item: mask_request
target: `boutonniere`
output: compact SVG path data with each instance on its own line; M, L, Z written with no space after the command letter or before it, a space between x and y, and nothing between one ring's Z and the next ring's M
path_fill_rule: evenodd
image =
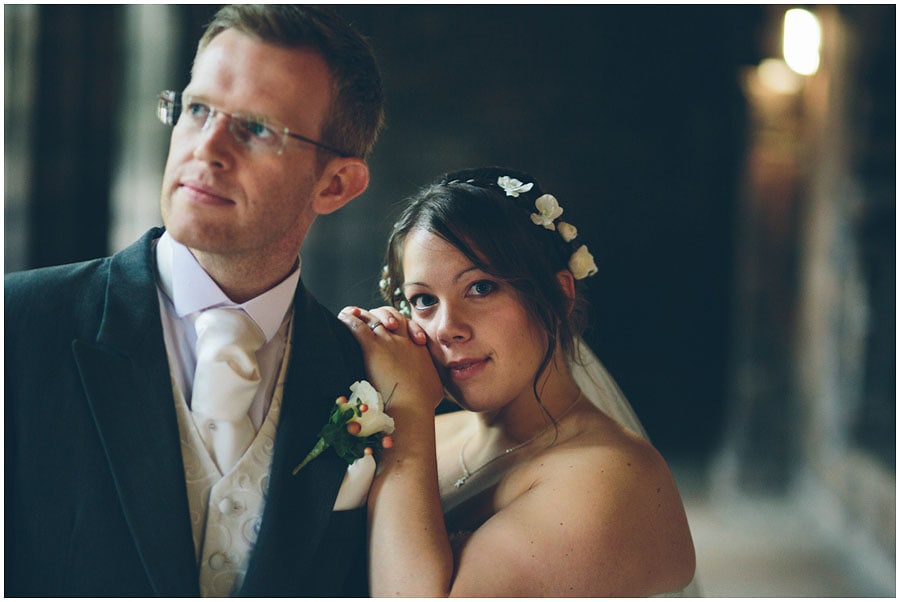
M351 394L349 399L345 396L338 397L329 419L319 432L319 439L313 448L298 466L294 468L292 474L296 475L304 466L330 447L349 464L362 457L393 445L393 441L390 435L394 430L394 420L384 412L385 405L380 394L369 382L364 380L353 383L350 387Z

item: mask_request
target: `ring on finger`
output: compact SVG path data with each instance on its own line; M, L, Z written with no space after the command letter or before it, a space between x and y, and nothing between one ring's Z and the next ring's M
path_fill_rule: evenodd
M373 331L375 331L379 326L383 326L383 322L377 320L368 326Z

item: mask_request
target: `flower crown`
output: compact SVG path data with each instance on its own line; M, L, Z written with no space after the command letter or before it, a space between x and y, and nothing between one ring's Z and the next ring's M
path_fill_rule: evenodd
M556 221L562 215L563 210L559 205L557 200L552 194L543 194L535 200L535 208L537 212L530 215L532 222L537 225L552 231L557 231L565 242L569 243L577 237L578 233L577 228L571 224L560 220ZM592 276L598 272L594 259L586 245L581 245L571 256L568 263L568 267L577 281ZM524 183L514 178L507 176L499 176L496 183L507 195L516 198L522 193L530 191L533 187L533 183Z
M534 201L536 212L530 214L531 222L548 230L558 232L565 243L571 243L578 235L578 229L571 224L557 219L562 215L563 211L555 197L549 194L543 194ZM595 275L598 271L594 258L586 246L582 244L571 254L567 267L577 281ZM485 186L495 185L504 191L506 196L518 198L521 193L526 193L532 190L534 183L524 183L517 179L509 176L499 176L496 181L480 182L473 179L466 180L464 183ZM388 266L384 265L379 283L379 289L386 298L400 299L399 308L400 312L408 317L411 315L411 309L408 302L404 299L400 288L395 288L392 294L388 295L392 283L389 274ZM445 183L449 185L462 183L460 180L453 180Z

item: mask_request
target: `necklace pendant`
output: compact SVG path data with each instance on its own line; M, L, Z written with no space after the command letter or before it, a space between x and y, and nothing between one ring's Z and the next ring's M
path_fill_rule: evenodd
M463 486L466 482L469 476L468 474L463 474L454 484L455 488L459 488Z

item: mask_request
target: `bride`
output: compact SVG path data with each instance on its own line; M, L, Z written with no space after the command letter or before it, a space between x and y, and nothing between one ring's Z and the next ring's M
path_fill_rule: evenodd
M598 271L586 247L578 243L576 228L563 221L556 198L542 192L531 175L487 167L446 175L414 197L397 222L390 237L382 289L390 306L369 311L349 306L339 315L363 347L370 379L389 399L388 411L395 421L394 447L384 450L369 498L371 596L574 597L679 595L692 581L695 565L693 544L679 492L665 461L647 439L627 401L579 336L583 323L583 279ZM446 396L462 410L435 415L435 406Z

